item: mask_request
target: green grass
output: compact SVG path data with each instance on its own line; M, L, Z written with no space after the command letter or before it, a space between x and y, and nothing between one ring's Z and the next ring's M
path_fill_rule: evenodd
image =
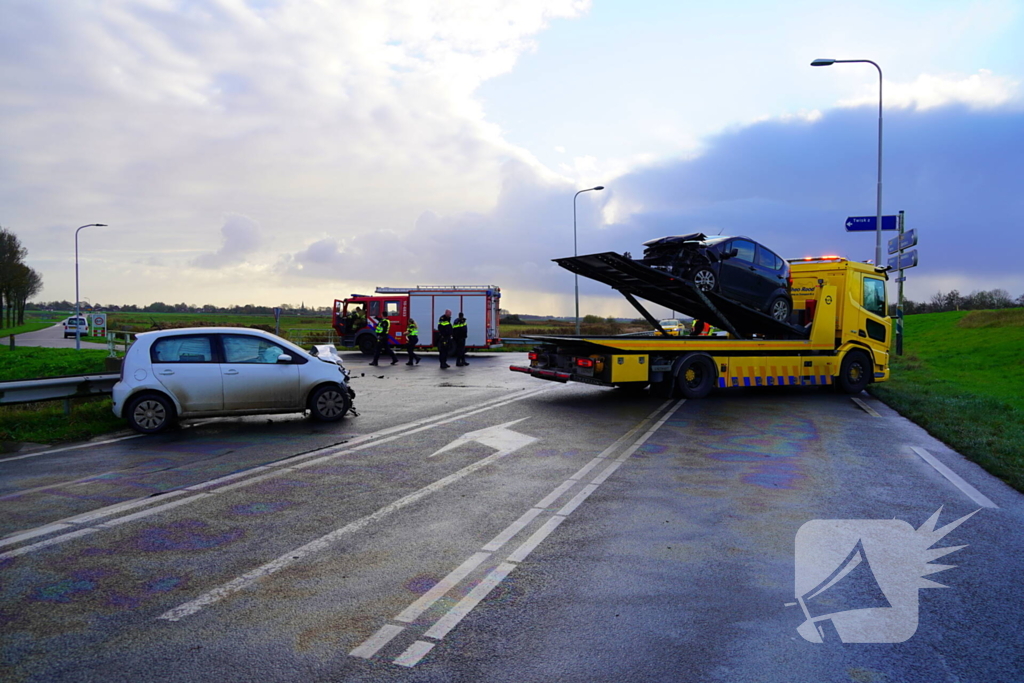
M82 350L29 347L17 347L12 351L6 346L0 344L0 381L4 381L88 374L104 373L104 359L110 354L105 350L81 349Z
M53 322L31 322L25 324L9 328L0 329L0 337L8 337L11 335L16 335L35 331L49 327L53 325Z
M1024 491L1024 398L1020 389L1024 386L1024 309L1004 309L1000 311L953 312L915 315L905 318L904 357L891 356L891 381L870 386L873 394L950 446L1019 490Z

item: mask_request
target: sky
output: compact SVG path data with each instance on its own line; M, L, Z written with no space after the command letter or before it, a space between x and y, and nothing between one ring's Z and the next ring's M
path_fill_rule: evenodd
M862 261L874 256L874 234L845 232L845 217L874 215L876 207L879 74L871 64L808 65L816 58L873 59L883 70L883 214L905 211L907 227L919 231L919 267L907 271L906 296L925 301L938 291L1005 288L1014 298L1024 294L1024 191L1024 0L811 2L789 1L447 0L1 0L0 5L0 225L18 234L45 286L37 301L74 300L76 227L103 222L78 233L81 300L102 305L163 303L331 306L334 299L382 286L499 285L504 308L517 313L572 315L574 277L550 261L573 253L574 205L578 253L641 251L646 239L695 232L748 235L788 258L835 253ZM635 315L630 305L605 285L581 280L581 314Z

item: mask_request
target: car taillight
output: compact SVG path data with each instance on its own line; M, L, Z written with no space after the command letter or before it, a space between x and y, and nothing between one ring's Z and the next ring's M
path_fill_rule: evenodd
M576 358L576 366L583 368L593 368L595 364L594 360L590 358Z
M529 360L536 360L539 358L539 354L531 351L528 355Z

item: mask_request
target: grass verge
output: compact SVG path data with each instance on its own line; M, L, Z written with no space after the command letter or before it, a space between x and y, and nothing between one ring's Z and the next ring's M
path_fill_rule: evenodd
M114 416L111 410L112 400L107 396L71 399L71 414L67 417L64 412L63 400L5 406L0 407L0 447L4 450L15 450L18 444L29 443L55 444L71 441L79 441L127 428L125 421Z
M1024 383L1024 317L1019 314L982 315L990 312L950 312L909 316L905 320L905 356L891 356L891 381L869 387L870 392L937 438L1018 490L1024 492L1024 398L1019 390Z

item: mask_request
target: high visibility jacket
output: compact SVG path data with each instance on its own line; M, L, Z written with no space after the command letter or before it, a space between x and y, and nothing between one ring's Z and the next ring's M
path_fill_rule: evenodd
M418 336L418 328L416 324L410 321L407 328L407 336L409 337Z
M465 339L467 336L467 321L464 319L457 319L452 324L454 339Z
M438 322L437 329L439 339L444 342L448 341L452 335L452 325L450 321L443 316Z
M390 329L390 322L387 318L382 318L378 323L375 331L379 335L388 333Z

